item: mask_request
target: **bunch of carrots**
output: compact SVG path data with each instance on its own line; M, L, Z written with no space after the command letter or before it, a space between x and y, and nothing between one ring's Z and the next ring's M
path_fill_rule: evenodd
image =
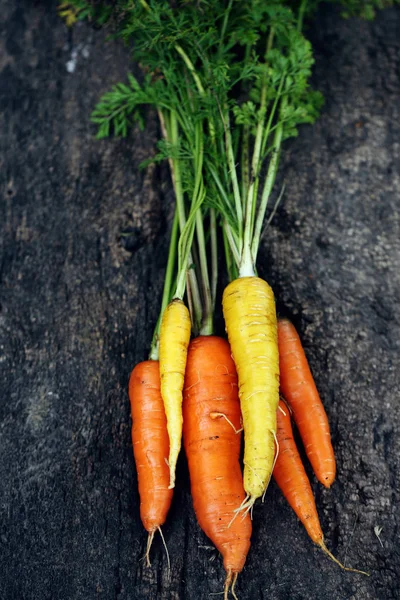
M315 0L174 0L117 0L107 3L72 0L62 5L64 11L74 11L72 16L116 24L117 34L133 48L134 56L145 74L140 82L130 73L127 84L118 84L102 98L92 115L100 139L112 133L125 136L134 119L141 121L144 105L157 109L162 135L154 161L168 160L176 202L161 308L148 359L134 367L129 384L132 418L132 437L139 484L141 518L148 533L147 562L154 536L166 520L176 482L176 466L183 438L189 469L194 507L200 526L222 554L226 575L224 598L231 592L236 599L235 583L249 553L254 502L265 496L272 475L314 543L343 568L325 545L312 490L293 437L291 421L292 415L317 479L328 489L335 480L336 468L328 421L296 330L288 320L277 318L274 294L269 284L257 275L256 262L262 234L274 214L283 192L276 194L275 206L269 209L284 140L296 135L299 124L315 122L321 105L321 96L310 88L309 80L313 63L312 49L303 32L303 22L319 2ZM217 253L223 247L228 281L221 301L228 340L214 335L214 315L221 261ZM242 430L244 434L243 475L240 456ZM355 2L341 1L345 8L355 10Z
M190 340L190 313L180 299L174 298L163 311L159 335L159 357L153 347L149 360L138 364L132 371L129 384L132 418L132 440L138 475L142 522L148 533L147 562L150 567L149 552L154 535L164 523L172 500L176 460L179 451L183 424L183 438L189 469L194 508L200 526L222 555L226 574L224 597L228 599L229 589L236 599L235 586L238 574L242 571L250 546L252 524L249 512L257 497L265 495L271 474L313 541L334 561L346 571L363 572L343 566L326 547L310 483L294 440L291 422L292 414L299 431L308 457L318 480L328 489L335 480L336 466L327 416L317 390L299 337L292 323L286 319L276 320L275 310L258 312L259 299L248 303L242 322L236 319L227 331L230 336L240 335L245 353L237 355L227 340L213 335L211 328ZM265 360L258 350L263 342L262 352L268 351L268 345L279 355L280 399L265 395L269 385L273 385L262 371ZM265 474L265 481L258 475L249 481L243 478L240 462L241 431L245 431L245 454L257 474ZM267 448L270 433L274 440L274 451L268 466L258 448ZM261 373L253 373L245 364L256 360ZM244 406L252 418L244 421ZM251 298L252 290L248 286L244 293ZM253 425L258 419L260 426L258 431ZM257 354L252 350L254 337ZM231 283L223 294L229 294ZM265 320L261 326L255 319ZM242 381L243 371L248 380Z

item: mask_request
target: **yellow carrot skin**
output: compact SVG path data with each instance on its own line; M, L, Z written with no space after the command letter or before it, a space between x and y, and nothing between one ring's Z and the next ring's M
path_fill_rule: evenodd
M277 337L277 320L274 296L271 287L263 280L255 276L239 278L233 281L225 288L223 296L223 308L225 323L233 358L237 368L239 383L239 392L243 421L245 443L244 454L244 487L251 504L259 497L263 495L272 473L275 454L276 412L279 400L279 361Z
M191 332L191 323L189 311L181 299L174 299L168 305L163 314L160 332L160 347L159 356L161 387L161 394L163 399L167 421L167 426L170 444L169 458L170 478L169 488L175 487L175 477L176 465L181 446L182 430L182 395L186 365L188 348Z

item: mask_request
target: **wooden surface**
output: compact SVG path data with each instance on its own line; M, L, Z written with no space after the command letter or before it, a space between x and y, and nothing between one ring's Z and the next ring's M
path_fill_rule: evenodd
M173 197L166 167L140 172L137 165L153 152L159 129L151 112L145 132L134 131L127 140L96 141L88 118L97 98L131 68L126 52L117 43L105 41L105 34L81 24L70 31L58 20L53 2L0 0L0 598L6 600L59 600L208 599L223 588L222 561L198 527L192 510L185 458L180 459L176 494L164 532L173 567L169 578L164 551L158 538L153 545L151 570L143 565L146 536L140 523L136 477L132 455L127 382L132 365L146 357L160 300ZM328 547L345 563L371 572L371 578L341 572L314 547L273 483L263 504L255 506L252 548L236 589L240 600L391 600L399 597L399 442L400 236L400 10L384 10L373 24L340 20L338 13L326 6L319 14L310 34L317 53L314 83L327 100L318 124L301 129L299 138L286 146L279 179L286 182L285 197L263 243L259 267L276 292L280 312L292 317L300 333L330 419L338 464L338 478L331 490L324 490L311 478ZM379 541L373 528L382 527Z

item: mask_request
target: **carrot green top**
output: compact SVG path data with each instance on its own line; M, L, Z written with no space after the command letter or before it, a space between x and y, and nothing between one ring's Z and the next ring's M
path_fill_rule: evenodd
M222 224L230 278L252 275L256 270L256 261L266 213L273 196L276 209L280 196L273 190L283 141L297 135L298 124L314 122L322 102L322 96L310 88L309 81L314 60L311 45L302 32L304 19L323 0L175 0L115 0L108 2L97 0L70 0L59 5L60 13L68 24L86 17L113 29L133 50L133 56L145 73L140 82L130 73L127 82L118 84L99 101L91 120L98 125L98 138L106 137L112 132L124 137L133 121L142 122L142 106L151 105L159 111L163 134L155 161L169 159L176 195L179 227L177 297L182 297L186 287L187 269L191 262L191 250L195 228L201 238L199 210L213 208ZM372 17L375 8L399 2L400 0L330 0L342 5L344 14ZM189 268L189 281L195 327L200 328L202 319L199 286ZM208 280L201 268L203 284Z

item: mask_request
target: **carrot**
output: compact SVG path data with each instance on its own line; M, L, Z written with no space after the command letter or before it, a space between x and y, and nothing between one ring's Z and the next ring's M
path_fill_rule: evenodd
M170 480L169 487L173 488L175 484L175 475L177 459L181 448L182 426L182 394L187 356L187 352L191 331L191 324L189 312L182 300L175 298L167 306L162 317L160 335L160 346L159 350L160 362L161 393L164 404L167 421L167 427L170 445L168 462L170 471Z
M277 441L279 445L279 451L273 471L273 477L290 505L304 526L309 536L328 556L333 561L345 570L369 575L363 571L346 567L336 559L326 547L310 483L306 473L294 440L289 411L285 403L280 399L277 414Z
M221 338L214 336L201 336L190 342L185 379L183 407L183 422L184 446L188 460L194 508L199 524L223 556L224 566L227 573L224 594L226 599L231 585L233 594L238 573L242 570L249 550L252 525L249 514L235 519L236 511L245 498L242 475L239 462L240 444L240 408L238 397L236 372L228 343Z
M256 276L235 278L226 288L223 295L223 311L229 340L239 379L239 396L243 419L245 441L244 454L244 486L247 496L245 507L250 508L257 497L262 496L271 477L275 454L276 413L279 397L279 369L277 335L277 323L274 296L269 284Z
M132 439L134 455L138 477L140 500L140 512L142 523L149 535L146 556L149 566L149 553L154 534L158 530L162 536L160 527L164 523L172 501L173 491L168 488L169 482L169 471L166 461L169 451L169 441L166 426L166 420L160 388L159 362L155 360L150 360L139 363L133 370L129 382L129 395L131 407L132 423Z
M331 441L330 430L327 416L321 401L313 378L299 337L292 323L286 319L280 319L278 323L278 335L281 389L293 412L293 416L300 433L306 452L317 478L328 489L334 481L336 473L336 463Z

